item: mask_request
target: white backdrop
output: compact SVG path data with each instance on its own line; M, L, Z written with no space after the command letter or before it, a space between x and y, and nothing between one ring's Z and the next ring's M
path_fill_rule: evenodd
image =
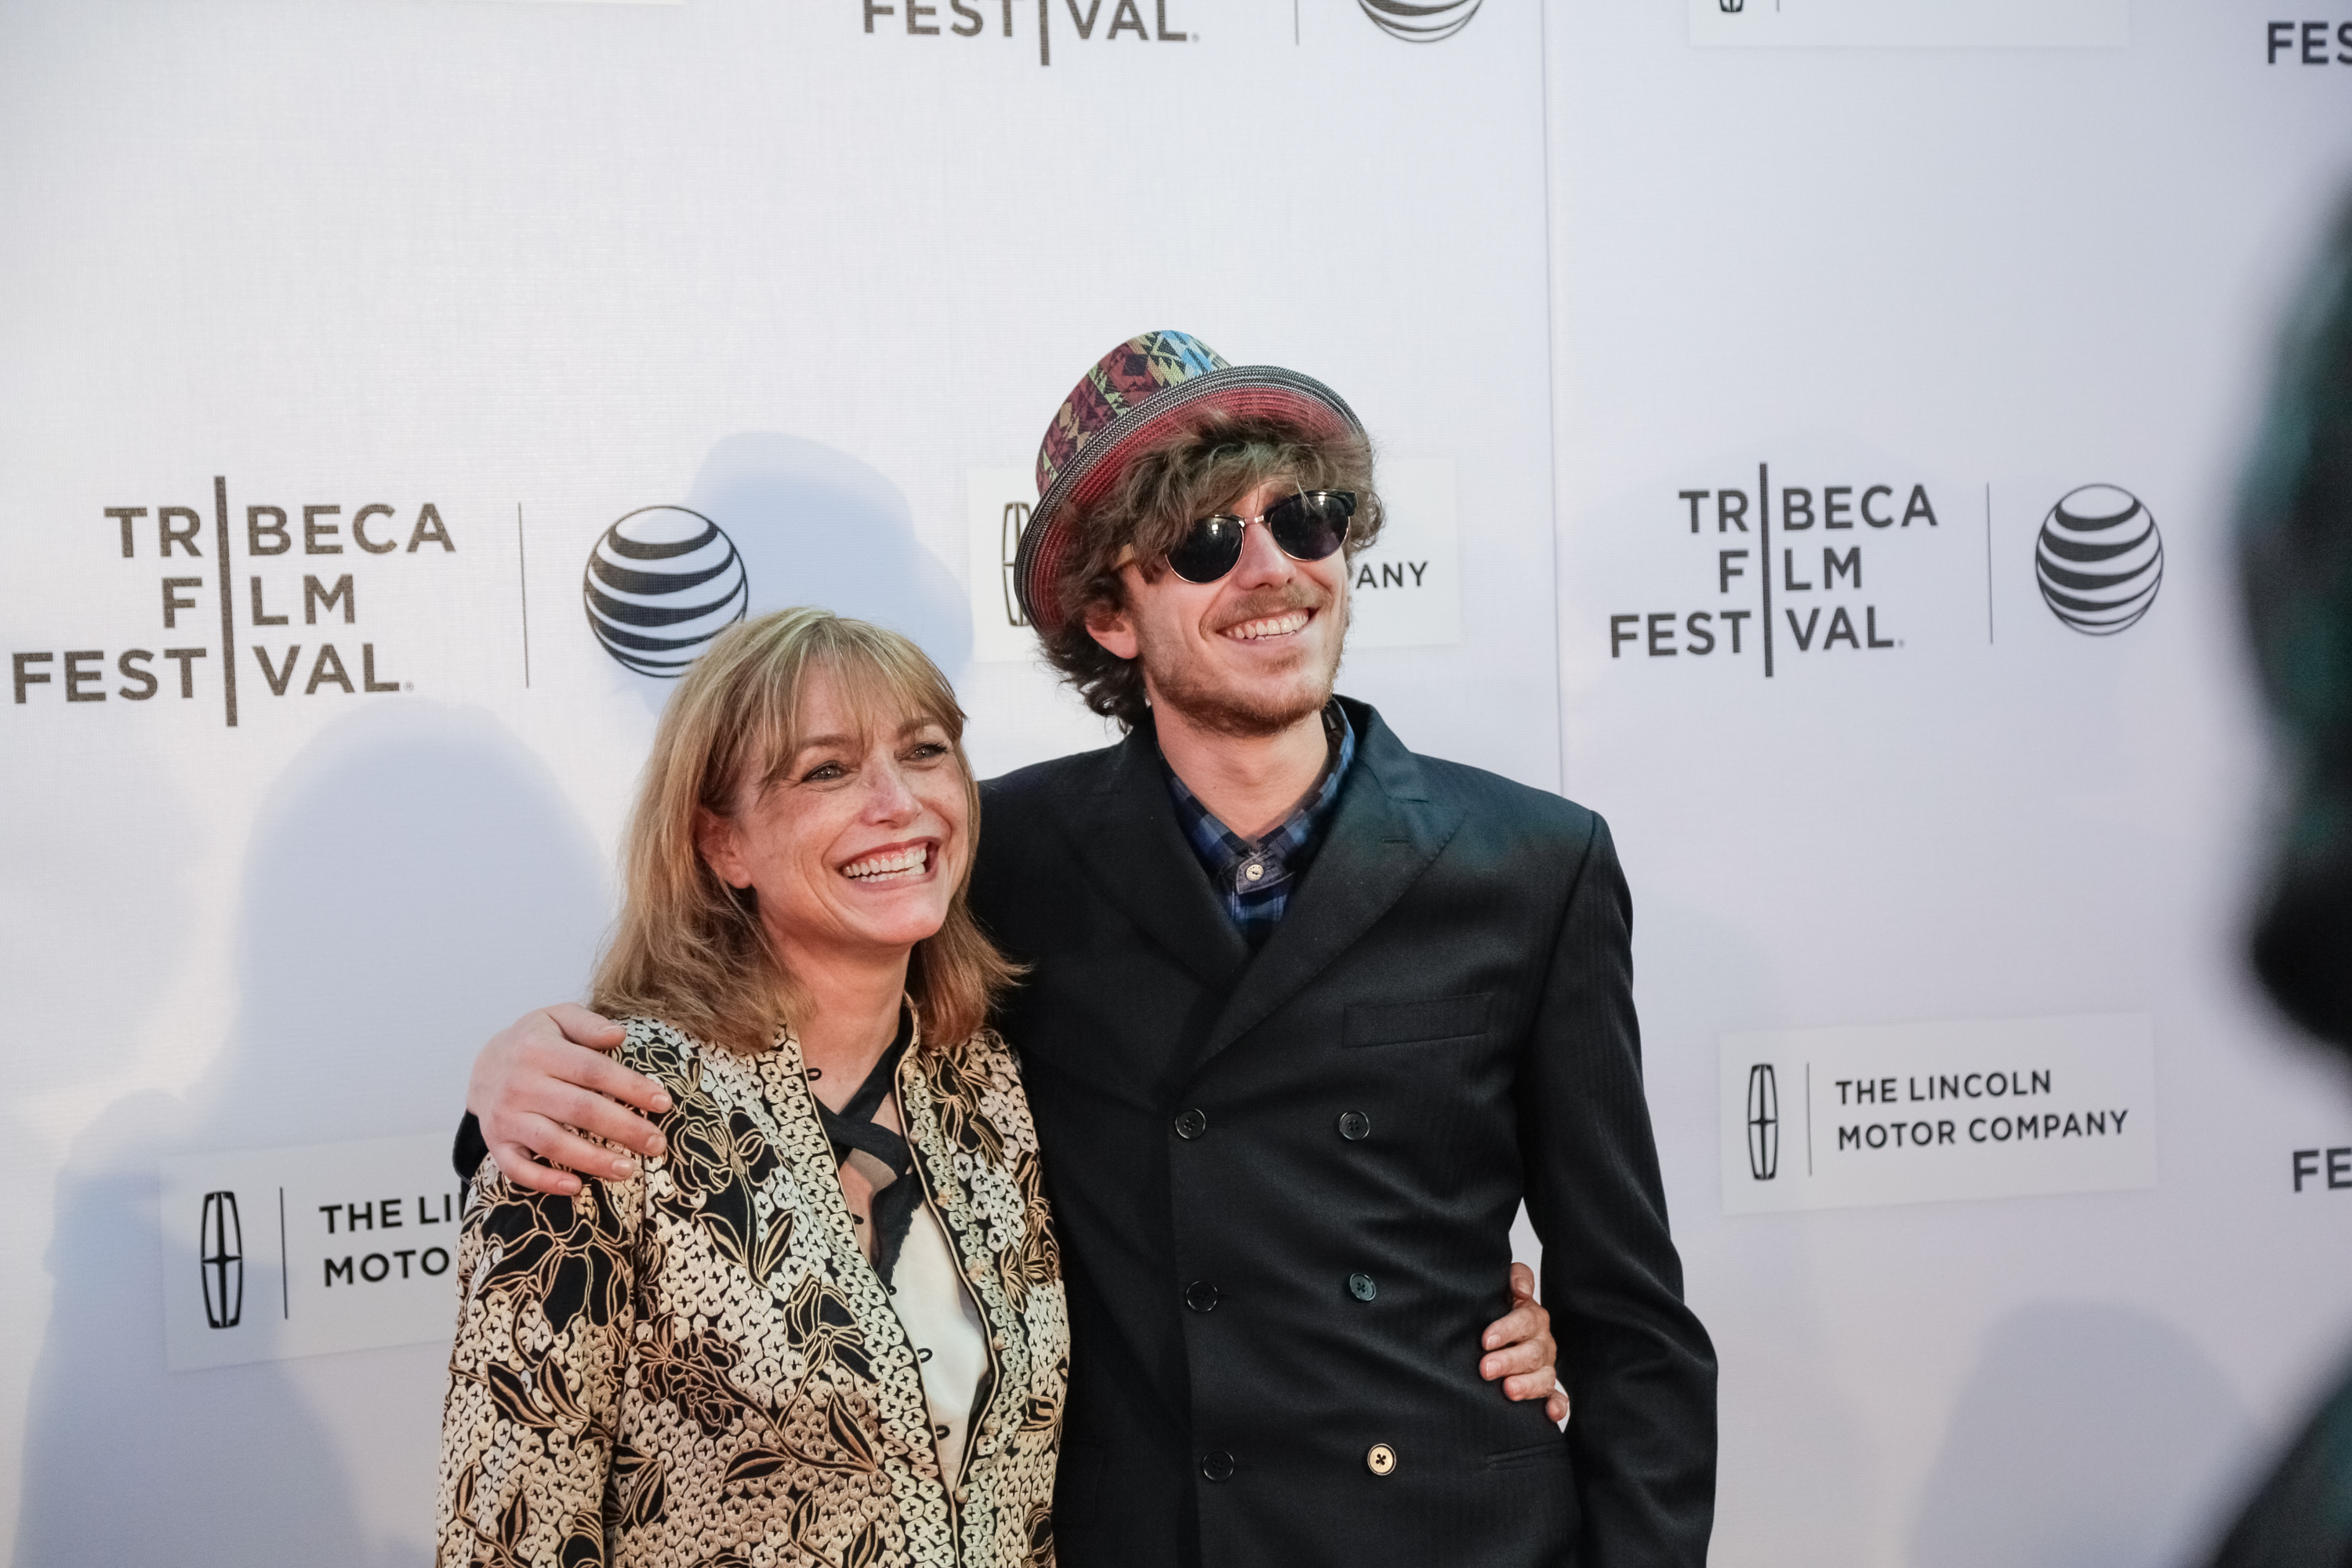
M1452 37L1402 43L1358 0L977 0L870 15L862 0L693 0L682 5L22 1L0 12L0 500L10 571L0 637L26 682L0 710L1 965L10 1002L0 1315L0 1507L21 1563L425 1562L442 1352L429 1343L167 1371L158 1172L167 1159L445 1132L478 1041L524 1006L576 992L610 909L613 837L663 688L608 658L581 611L580 574L604 531L642 507L688 507L740 551L752 610L811 600L903 626L958 677L986 773L1105 738L991 620L1001 490L1082 368L1123 336L1163 326L1330 381L1363 415L1400 478L1399 556L1443 563L1393 598L1343 673L1415 746L1574 794L1612 817L1634 880L1653 1102L1694 1297L1725 1354L1724 1563L2172 1562L2352 1322L2338 1191L2289 1189L2290 1152L2352 1143L2352 1100L2281 1042L2236 976L2232 925L2260 771L2229 619L2226 492L2277 306L2352 153L2352 68L2265 62L2263 23L2144 0L2105 47L1729 48L1680 0L1458 5ZM2160 1133L2152 1190L1726 1217L1718 1158L1717 1037L1730 1032L2098 1013L2152 1018ZM1719 610L1716 537L1692 538L1678 491L1749 486L1760 463L1784 486L1926 486L1937 524L1858 538L1885 649L1703 661L1609 649L1611 615ZM2147 618L2109 640L2060 626L2033 588L2032 533L2059 495L2093 481L2127 487L2162 525L2168 575ZM1905 0L1931 43L1963 0ZM2095 41L2119 6L2069 15Z

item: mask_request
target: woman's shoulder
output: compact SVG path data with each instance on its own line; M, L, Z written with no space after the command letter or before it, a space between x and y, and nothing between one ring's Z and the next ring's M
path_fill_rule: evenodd
M675 1092L698 1079L700 1066L711 1054L711 1048L676 1026L656 1016L638 1015L619 1020L625 1035L623 1043L614 1053L615 1060L634 1070L665 1081Z
M1020 1079L1020 1066L1017 1055L998 1031L985 1026L965 1040L926 1055L929 1059L982 1078L1005 1079L1017 1085Z

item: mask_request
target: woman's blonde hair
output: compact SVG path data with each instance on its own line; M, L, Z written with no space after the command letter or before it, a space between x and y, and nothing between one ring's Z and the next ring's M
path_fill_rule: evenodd
M730 888L708 866L697 844L697 810L733 817L743 784L771 787L794 759L810 676L829 674L863 731L914 716L938 723L950 737L967 799L967 860L940 931L914 946L908 980L926 1049L950 1049L981 1029L995 996L1018 973L982 933L968 907L967 891L979 831L979 793L961 743L965 717L945 676L913 642L898 633L809 606L776 611L727 629L692 666L665 707L622 847L625 906L592 982L591 1005L608 1016L651 1015L696 1037L745 1055L766 1049L782 1026L797 1026L807 1016L808 993L777 958L768 941L752 890Z

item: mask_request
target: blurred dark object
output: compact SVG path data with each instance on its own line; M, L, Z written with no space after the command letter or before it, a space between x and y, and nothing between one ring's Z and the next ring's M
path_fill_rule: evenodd
M2289 328L2277 382L2251 467L2242 508L2241 566L2251 636L2268 704L2277 721L2293 792L2252 942L2255 970L2277 1004L2300 1025L2341 1047L2352 1050L2352 206L2332 233L2316 275Z
M2241 565L2251 639L2291 785L2252 939L2252 964L2268 993L2295 1022L2341 1049L2352 1051L2352 205L2338 219L2289 331L2241 506ZM2339 1381L2231 1527L2213 1560L2213 1568L2352 1568L2352 1375Z

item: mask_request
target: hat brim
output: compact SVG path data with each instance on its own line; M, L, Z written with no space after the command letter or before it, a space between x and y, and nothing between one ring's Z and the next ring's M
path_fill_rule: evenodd
M1209 415L1285 421L1317 437L1362 432L1361 423L1339 395L1311 377L1275 366L1228 366L1173 385L1129 411L1087 443L1039 498L1016 553L1014 581L1022 611L1042 637L1060 630L1066 618L1051 589L1076 546L1076 520L1109 492L1127 465Z

